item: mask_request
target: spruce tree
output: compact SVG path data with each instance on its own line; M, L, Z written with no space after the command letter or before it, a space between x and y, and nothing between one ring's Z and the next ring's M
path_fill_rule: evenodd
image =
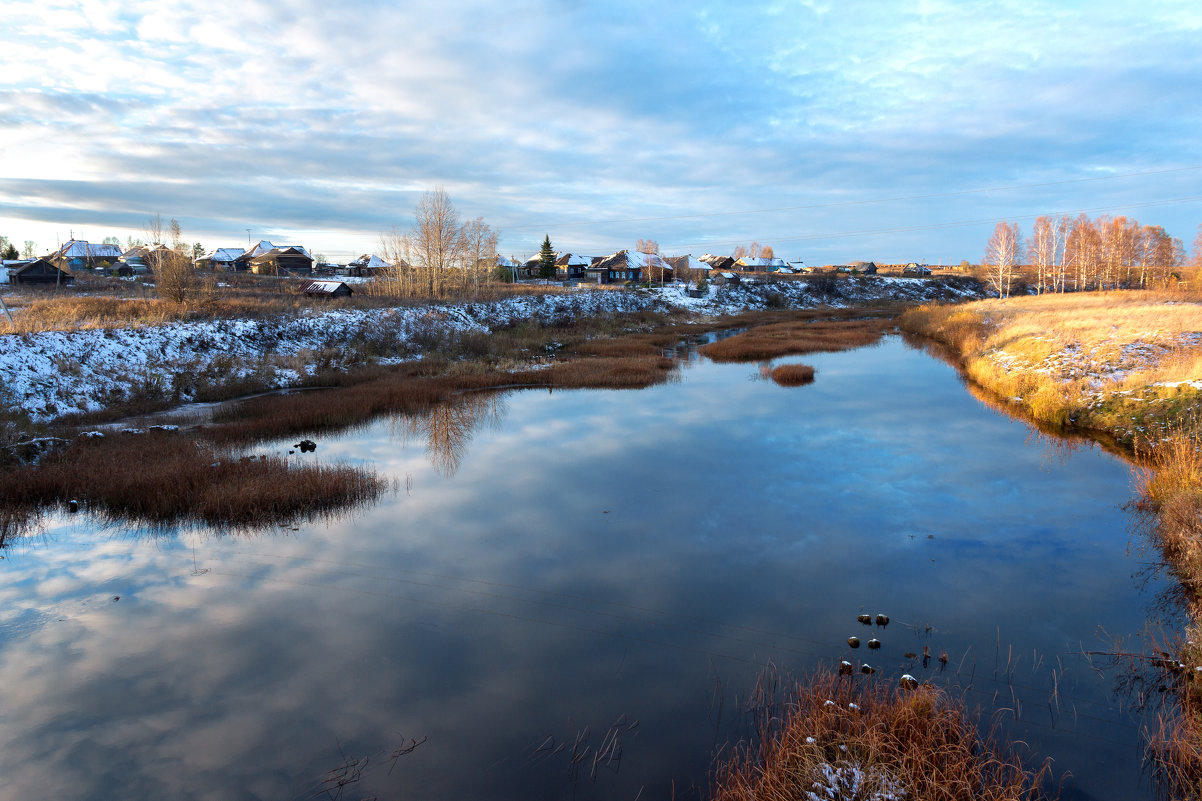
M542 279L552 279L556 276L555 256L548 234L545 238L540 250L539 261L539 274Z

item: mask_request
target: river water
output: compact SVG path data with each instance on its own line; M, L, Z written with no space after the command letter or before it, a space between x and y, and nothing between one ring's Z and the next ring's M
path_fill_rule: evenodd
M1095 669L1081 652L1121 650L1149 624L1174 626L1166 582L1151 570L1123 505L1133 494L1130 466L1099 448L1051 439L973 399L947 365L891 336L878 347L806 357L818 374L808 387L782 388L762 379L758 365L718 365L692 358L675 382L640 391L520 391L501 397L476 396L424 418L384 419L342 436L318 438L317 452L289 457L369 463L396 481L397 492L355 516L256 533L126 531L77 517L50 517L41 533L8 547L0 564L0 798L182 798L647 799L704 797L715 750L746 731L746 698L764 667L789 676L851 656L891 682L904 672L958 688L987 718L1053 761L1066 798L1129 799L1153 796L1141 768L1140 719L1115 672ZM881 650L848 652L847 636L880 637ZM890 615L887 628L858 624L858 613Z

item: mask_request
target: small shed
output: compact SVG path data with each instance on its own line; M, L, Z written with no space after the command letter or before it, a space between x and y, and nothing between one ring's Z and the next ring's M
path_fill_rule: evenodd
M305 295L311 297L338 298L349 297L354 293L349 285L341 281L327 280L309 281L302 290Z
M73 284L75 278L68 272L61 270L44 257L28 261L19 266L9 266L9 282L16 285L66 285Z
M738 285L740 282L740 276L736 273L725 271L720 271L712 276L711 281L717 285Z

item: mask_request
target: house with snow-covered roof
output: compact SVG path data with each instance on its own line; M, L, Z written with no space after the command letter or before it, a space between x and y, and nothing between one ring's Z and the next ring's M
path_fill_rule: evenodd
M776 272L783 268L788 268L787 264L783 259L767 257L742 257L734 261L734 267L739 270L751 273L763 273Z
M301 274L308 274L312 272L314 260L305 248L298 246L278 246L266 240L261 240L257 245L237 258L234 263L235 269L241 271L248 270L256 274L277 275L286 273Z
M648 254L632 251L623 250L594 261L585 271L586 280L600 284L635 283L652 280L672 280L673 272L672 268L659 254Z
M234 271L236 260L246 252L241 248L217 248L196 260L197 267L204 269Z
M584 278L586 269L591 266L594 261L593 257L567 252L557 254L555 262L560 277L570 280L580 280Z
M362 255L347 263L347 274L351 276L362 277L372 277L389 266L388 262L374 253Z
M45 257L50 262L60 269L66 270L106 268L120 260L122 253L119 245L105 244L93 244L86 241L71 239L54 252Z

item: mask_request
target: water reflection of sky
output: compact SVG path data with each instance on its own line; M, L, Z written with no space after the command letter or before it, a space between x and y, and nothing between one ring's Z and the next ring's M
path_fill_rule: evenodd
M0 673L7 684L0 716L0 797L301 798L347 758L370 757L353 797L498 798L603 798L697 796L716 742L731 732L739 700L766 661L795 672L846 654L845 637L869 632L853 619L859 610L892 615L881 652L857 652L888 674L941 675L903 657L906 651L947 651L972 702L1013 707L1012 689L1025 708L1010 730L1072 772L1077 797L1128 798L1151 795L1140 779L1137 727L1075 651L1110 645L1098 632L1124 635L1142 628L1159 585L1138 582L1121 505L1130 495L1129 468L1095 447L1068 452L974 401L947 366L892 340L880 347L804 358L819 370L815 384L790 390L759 379L756 366L696 364L680 382L639 392L522 392L482 411L495 422L466 430L458 419L452 471L426 457L427 427L387 420L337 441L320 440L317 457L372 460L401 486L397 494L352 519L252 536L183 535L146 538L57 518L43 536L14 546L0 565ZM592 754L620 720L621 764L603 760L591 782ZM1054 667L1059 681L1060 713L1047 708ZM390 754L414 737L427 741L394 763ZM561 742L585 754L575 775Z

